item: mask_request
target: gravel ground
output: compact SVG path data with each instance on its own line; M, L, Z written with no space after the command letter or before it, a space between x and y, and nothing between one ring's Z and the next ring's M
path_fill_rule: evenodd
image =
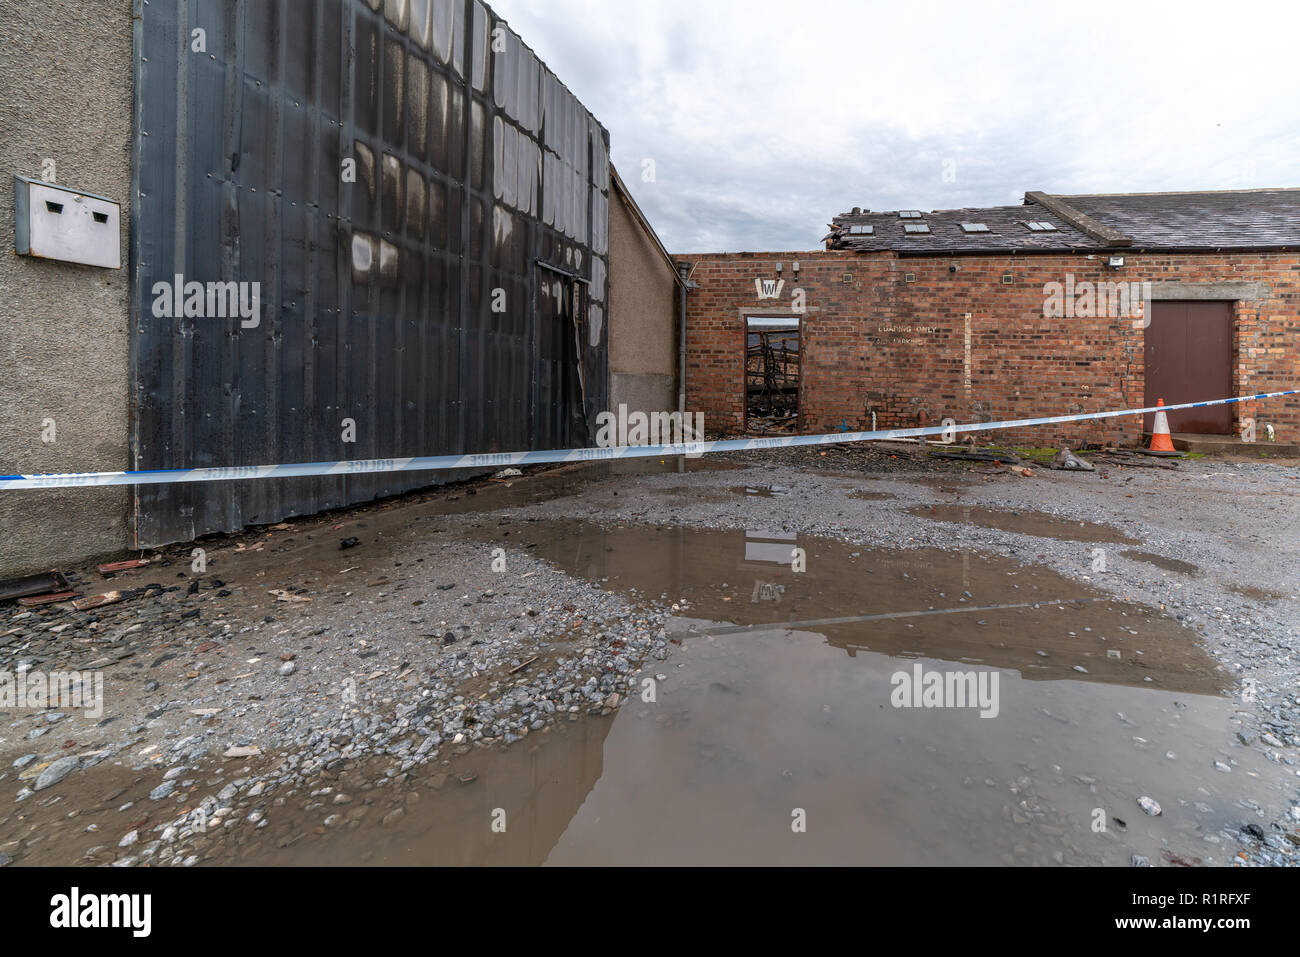
M730 456L737 463L764 462L741 472L712 472L691 476L692 499L652 493L681 487L681 476L647 476L638 485L653 494L633 495L625 488L595 487L581 497L506 513L522 518L533 516L584 518L595 512L620 521L720 528L772 529L883 547L969 549L1045 566L1129 601L1157 607L1200 634L1210 654L1238 678L1242 703L1236 746L1255 749L1273 763L1300 769L1300 641L1300 541L1291 533L1300 519L1300 469L1286 464L1198 459L1181 462L1177 471L1111 467L1085 474L1034 469L1031 479L1001 469L990 475L960 463L923 461L915 451L891 449L783 452L799 465L776 464L760 455ZM1125 533L1138 544L1105 546L1010 533L977 525L935 521L907 513L907 507L958 503L1108 525ZM1300 815L1300 781L1297 777L1288 814L1261 829L1266 840L1246 845L1244 861L1256 864L1297 864L1294 848ZM1169 571L1123 555L1134 550L1188 563L1199 569L1190 575ZM744 484L778 494L720 497L716 494ZM847 496L864 488L893 498L862 503ZM1094 571L1098 547L1105 550L1106 572Z
M512 550L504 559L476 540L484 526L513 528L531 518L790 531L868 545L977 550L1037 563L1130 600L1162 608L1201 634L1210 653L1242 679L1240 744L1292 769L1297 766L1300 672L1296 633L1300 544L1291 533L1300 515L1300 470L1286 465L1202 460L1181 463L1177 472L1108 468L1089 475L1036 470L1033 478L920 459L914 449L889 448L748 454L692 467L691 473L614 474L598 469L566 469L525 477L509 489L486 481L205 543L207 570L192 571L190 546L156 553L150 566L107 580L91 567L77 571L84 594L126 588L128 600L83 614L65 604L39 609L0 608L0 672L102 671L105 713L91 717L73 709L0 713L0 788L15 809L0 813L0 865L36 855L24 830L38 811L104 804L75 787L97 767L130 769L152 786L149 801L168 811L109 843L91 844L82 859L120 865L147 862L189 864L209 858L215 843L199 823L267 827L267 816L291 794L311 795L313 808L325 804L321 780L361 762L373 770L376 786L449 763L474 748L506 746L580 714L609 714L623 704L645 662L668 657L675 596L619 596ZM910 515L909 507L958 503L1112 525L1140 543L1132 546L1083 544ZM1300 820L1300 790L1289 820L1272 821L1243 859L1252 864L1293 863L1286 837ZM1197 565L1190 576L1123 556L1132 549ZM277 758L272 769L253 772L242 758L259 753ZM734 493L745 485L776 491L766 497ZM1106 572L1096 571L1096 548L1105 549ZM881 494L868 502L848 496L863 490Z

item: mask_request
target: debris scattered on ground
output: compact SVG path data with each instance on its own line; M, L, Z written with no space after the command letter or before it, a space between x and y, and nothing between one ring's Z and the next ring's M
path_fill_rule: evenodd
M24 607L33 608L69 601L78 597L78 593L73 591L32 596L19 599L19 604Z
M1176 470L1180 467L1176 462L1143 456L1131 450L1111 448L1104 448L1091 455L1095 464L1103 464L1123 467L1153 469Z
M123 601L123 593L118 590L80 599L73 602L73 607L78 611L86 611L114 604Z
M1005 451L964 451L938 450L929 452L931 458L966 462L995 463L1009 465L1018 465L1022 463L1022 459L1013 452Z
M141 568L150 564L152 560L147 558L137 559L98 565L97 569L101 574L108 575Z
M1143 796L1138 799L1138 804L1145 813L1150 816L1159 816L1163 813L1161 807L1156 801L1147 796Z
M759 416L751 414L748 420L749 432L754 435L787 435L795 433L798 428L798 418L796 414Z
M59 783L78 767L79 759L73 756L68 756L55 761L44 768L40 773L33 786L33 791L39 791Z
M72 588L65 576L56 570L45 573L0 581L0 603L25 597L67 593Z
M1051 467L1056 470L1095 472L1095 466L1076 455L1069 448L1063 447L1052 461Z

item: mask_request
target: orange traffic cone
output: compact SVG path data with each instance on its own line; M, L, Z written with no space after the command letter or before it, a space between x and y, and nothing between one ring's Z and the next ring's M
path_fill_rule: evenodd
M1176 450L1172 442L1166 411L1158 411L1155 415L1150 451L1157 453L1175 453ZM1158 405L1162 410L1165 404L1162 398L1158 400Z

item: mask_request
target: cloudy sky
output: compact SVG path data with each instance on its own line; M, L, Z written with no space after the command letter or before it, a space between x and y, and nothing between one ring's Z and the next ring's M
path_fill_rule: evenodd
M1020 203L1026 190L1068 193L1300 186L1300 6L1283 0L1220 3L1092 0L1088 3L908 0L490 0L491 4L610 130L615 164L671 252L788 251L817 248L831 217L850 208L927 210Z

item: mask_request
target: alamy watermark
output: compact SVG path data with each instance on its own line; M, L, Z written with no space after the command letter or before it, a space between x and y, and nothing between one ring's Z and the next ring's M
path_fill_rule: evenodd
M938 709L942 708L965 709L979 709L981 718L996 718L1000 711L999 692L999 673L995 671L947 672L927 671L918 662L911 673L900 671L891 676L891 703L895 709Z
M261 282L210 282L186 281L182 274L176 274L173 281L159 281L152 286L152 313L155 318L239 318L243 329L253 329L261 324Z
M656 412L629 412L628 405L620 405L617 412L600 412L596 418L597 430L596 447L604 449L632 446L682 446L702 441L704 436L704 413ZM701 453L687 452L688 457L699 458Z
M51 709L84 711L87 717L98 718L103 715L104 705L103 689L104 679L103 672L53 672L49 673L21 670L16 673L0 670L0 711L40 711Z
M152 895L145 893L99 894L82 892L74 885L67 894L56 894L50 898L51 911L49 921L51 927L57 929L129 929L135 938L149 937L151 932Z
M1044 299L1043 314L1044 318L1097 318L1128 319L1140 322L1143 329L1149 327L1151 319L1147 305L1152 299L1152 282L1076 282L1074 274L1066 274L1064 283L1056 282L1046 283L1043 288Z

